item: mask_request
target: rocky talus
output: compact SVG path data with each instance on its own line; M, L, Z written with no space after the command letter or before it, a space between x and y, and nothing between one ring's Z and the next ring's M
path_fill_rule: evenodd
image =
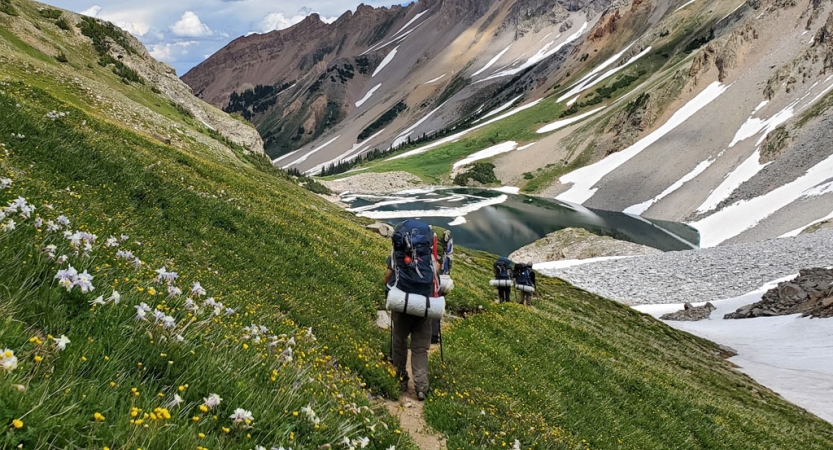
M608 236L599 236L580 228L567 228L548 234L543 238L512 253L509 258L515 261L538 263L550 261L616 256L647 255L658 254L662 251L653 248L625 241L617 240Z
M799 271L799 276L792 280L780 283L777 287L767 291L759 302L739 308L736 312L724 315L724 319L737 319L795 314L801 313L805 316L820 317L833 317L833 269L816 268Z
M712 303L708 302L704 305L699 307L696 307L689 303L685 303L683 310L665 314L660 317L661 320L684 321L697 321L707 319L716 308Z
M323 180L320 182L336 193L348 192L352 193L375 194L385 194L394 192L405 189L413 188L422 184L421 178L406 172L386 172L384 173L364 173L336 180L329 181Z
M816 233L794 237L696 250L675 252L591 263L562 269L542 270L542 274L558 277L586 290L630 305L649 304L662 304L713 301L736 297L755 290L767 283L794 274L807 267L833 267L833 231L824 230Z

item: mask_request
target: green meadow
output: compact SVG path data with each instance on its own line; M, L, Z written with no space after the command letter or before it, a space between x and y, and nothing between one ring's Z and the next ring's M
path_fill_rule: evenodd
M366 223L299 186L297 179L271 167L265 160L204 136L168 146L119 121L70 80L77 77L115 88L134 111L162 115L185 129L202 129L146 84L126 84L104 68L85 69L93 51L68 52L69 65L40 58L2 32L0 74L0 261L0 448L184 449L416 449L415 443L379 401L399 398L398 381L387 359L389 335L375 325L376 311L384 306L382 276L390 242L364 229ZM497 293L488 287L494 255L460 248L455 259L455 290L447 297L453 318L446 321L444 362L436 350L431 357L432 392L424 408L428 424L448 437L449 449L655 449L684 448L767 449L782 448L827 449L833 439L833 426L790 404L734 369L714 344L670 328L652 318L555 280L545 280L531 307L493 303ZM0 16L0 30L12 20L44 21L28 2L12 1L20 17ZM498 137L519 140L535 130L523 127L521 113L512 131ZM484 127L482 140L495 131Z

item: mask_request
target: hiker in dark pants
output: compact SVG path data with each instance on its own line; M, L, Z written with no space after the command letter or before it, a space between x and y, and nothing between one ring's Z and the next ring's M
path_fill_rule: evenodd
M506 302L510 301L511 285L511 279L512 281L511 273L513 264L512 261L504 257L500 257L494 264L494 270L495 280L489 283L497 287L499 298L499 302Z
M520 295L519 303L523 305L528 305L531 299L536 286L535 283L535 274L532 268L532 263L525 264L523 263L518 263L514 265L513 273L513 277L515 281L515 286Z
M418 400L424 400L428 391L428 350L431 346L431 318L414 316L408 314L391 311L391 326L393 326L393 348L391 349L393 364L399 377L399 390L407 393L409 379L407 367L408 361L408 338L410 335L411 369L414 379L414 386ZM394 282L394 266L388 257L388 266L385 275L385 286L392 286ZM430 297L434 295L434 284L426 284L420 292L413 291L409 293ZM433 270L439 273L439 265L433 260Z

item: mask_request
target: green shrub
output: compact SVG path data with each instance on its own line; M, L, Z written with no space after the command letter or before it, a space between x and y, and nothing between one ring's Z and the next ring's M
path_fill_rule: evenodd
M169 99L169 104L173 107L182 115L187 118L194 119L195 117L193 113L187 108L183 105L179 103ZM209 129L208 132L210 135L212 130Z
M101 21L97 19L84 16L79 25L82 34L90 38L95 49L98 54L103 57L109 54L110 47L109 38L128 52L133 54L137 54L136 50L130 45L127 37L124 32L110 23Z
M372 135L378 130L393 122L399 114L407 109L407 103L401 101L383 114L359 133L357 141L360 142L366 139Z
M499 182L499 181L494 172L495 165L488 162L475 162L468 170L457 175L453 181L455 185L464 186L468 185L470 179L483 184L487 184Z
M53 9L45 8L47 9L43 9L39 10L39 14L43 17L49 19L55 20L60 18L62 14L62 11L57 9Z
M18 16L19 14L9 0L0 0L0 12L4 13L10 16Z
M67 21L63 18L58 18L60 19L56 20L55 25L62 30L67 31L69 31L71 28Z

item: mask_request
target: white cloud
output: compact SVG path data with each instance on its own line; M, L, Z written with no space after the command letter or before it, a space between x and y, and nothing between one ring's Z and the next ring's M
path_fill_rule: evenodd
M202 23L197 14L192 11L186 11L182 16L180 20L170 27L170 28L174 35L182 37L203 37L213 35L212 31L206 24Z
M256 26L257 32L266 33L275 30L279 30L287 28L300 22L315 11L313 11L305 7L300 10L295 16L288 17L282 12L273 12L266 15ZM338 19L334 17L329 18L325 17L321 17L321 20L326 23L331 23Z
M85 10L80 12L80 14L85 15L91 17L96 17L98 14L102 9L102 7L98 5L95 5Z
M149 24L138 22L114 22L116 26L117 26L123 29L134 36L141 37L148 33L151 28Z
M149 52L152 57L158 60L168 63L172 63L185 56L188 55L188 47L189 47L198 43L195 41L186 41L182 42L157 44L149 46Z

